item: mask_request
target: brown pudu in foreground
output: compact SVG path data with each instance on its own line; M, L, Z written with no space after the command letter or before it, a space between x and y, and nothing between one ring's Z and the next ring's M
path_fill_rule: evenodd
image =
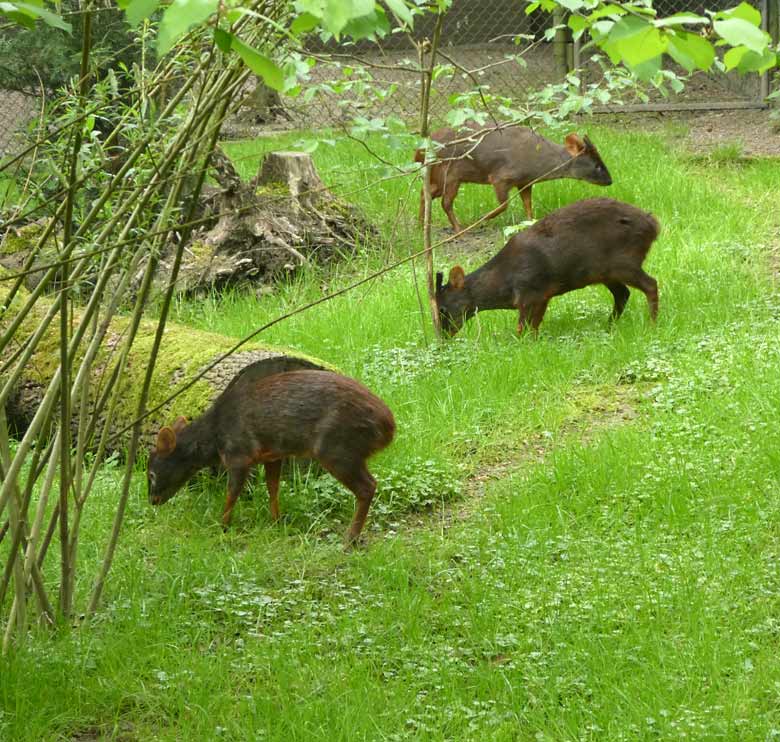
M500 205L487 215L491 219L506 210L511 189L516 186L520 192L528 219L532 219L532 187L535 182L565 178L577 179L604 186L611 185L612 179L598 152L586 135L583 139L573 133L566 136L564 146L557 145L525 127L513 126L480 128L473 123L460 130L445 128L432 133L432 140L440 146L436 155L438 161L431 166L430 178L432 199L442 197L442 206L454 230L458 233L462 228L454 213L453 204L461 183L492 184ZM426 157L423 149L415 151L415 161L424 162ZM424 198L421 192L420 207L420 222L423 218Z
M393 414L384 402L355 380L328 371L300 370L254 379L251 374L237 377L202 416L190 424L183 418L160 430L148 463L148 488L150 501L154 506L167 502L200 468L222 465L229 475L227 499L222 519L225 528L229 525L233 508L254 465L264 463L272 519L279 519L278 489L282 460L289 457L313 458L354 494L357 500L355 515L347 535L347 543L356 542L362 529L376 488L376 481L366 467L366 459L391 443L395 430Z
M660 225L653 215L631 205L607 198L580 201L557 210L511 238L498 254L473 273L466 275L460 266L452 267L447 285L443 285L442 273L438 273L436 297L443 330L449 334L457 332L466 320L477 312L492 309L515 309L519 310L518 333L522 332L528 320L537 331L551 298L592 284L604 284L614 296L613 320L621 316L629 296L628 285L639 289L646 294L651 318L655 321L658 310L657 281L642 270L643 260L660 231Z

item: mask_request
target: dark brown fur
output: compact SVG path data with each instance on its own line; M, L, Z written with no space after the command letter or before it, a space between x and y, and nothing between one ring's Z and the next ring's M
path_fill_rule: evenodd
M273 519L279 518L278 487L282 460L289 457L303 457L317 460L325 469L355 494L357 501L356 513L348 533L348 542L356 541L363 527L377 484L366 467L366 459L391 443L395 430L394 416L384 402L355 380L327 371L299 370L256 379L250 374L239 375L201 417L189 424L181 417L173 426L162 428L149 458L148 479L150 501L156 505L167 501L201 468L222 464L229 474L228 493L223 516L223 526L229 525L232 510L243 488L251 467L264 463Z
M448 284L443 285L442 273L437 274L437 301L443 328L450 334L457 332L465 321L477 311L514 308L519 311L518 332L522 332L528 320L536 331L552 297L593 284L605 284L614 296L613 320L621 315L629 296L628 285L640 289L647 297L651 318L655 320L658 310L657 281L642 270L643 260L660 231L660 225L653 215L628 204L611 199L600 198L581 201L561 208L510 239L501 251L483 266L467 276L458 265L451 270Z
M533 219L532 200L532 187L534 182L564 178L580 179L598 185L611 185L612 179L598 152L588 138L570 134L565 138L565 146L557 145L525 127L517 126L479 128L473 123L461 130L446 128L433 132L431 139L440 146L437 152L437 162L430 166L431 198L442 198L442 206L456 233L462 229L454 213L453 204L461 183L492 184L500 205L488 214L488 218L493 218L507 208L510 190L515 186L520 192L528 219ZM425 162L425 152L421 148L415 152L415 162ZM423 217L424 200L421 192L420 207L420 221Z

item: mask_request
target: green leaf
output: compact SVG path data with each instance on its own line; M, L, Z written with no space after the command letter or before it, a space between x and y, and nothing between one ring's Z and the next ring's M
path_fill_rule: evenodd
M599 40L609 35L615 25L615 21L611 20L601 20L592 24L591 28L591 32L596 40Z
M647 30L640 34L620 42L619 47L627 63L635 67L655 60L660 70L661 58L668 46L667 37L651 25ZM649 79L648 76L641 79Z
M445 117L448 124L454 128L457 128L463 125L470 117L472 112L468 110L458 109L451 109Z
M736 18L744 20L754 26L760 27L761 23L761 15L758 9L746 2L742 2L736 7L716 13L715 18L719 20L721 19Z
M390 30L390 24L383 9L379 8L375 11L368 15L352 19L346 24L342 30L342 34L355 40L366 39L374 39L378 36L385 36Z
M628 12L623 8L613 4L607 4L593 11L587 18L592 22L601 18L612 16L623 16Z
M231 8L232 9L227 10L224 16L228 23L231 25L235 23L245 16L253 13L250 9L241 7Z
M684 89L685 85L679 78L675 77L669 81L670 85L675 93L681 93Z
M620 18L615 24L609 33L610 41L617 42L642 33L650 27L645 20L636 16L631 15Z
M723 61L727 70L731 70L737 67L742 59L743 56L751 50L744 46L739 46L731 49L723 56Z
M216 45L223 53L227 54L231 48L234 35L220 28L216 28L214 31L214 36Z
M633 68L662 55L667 47L667 41L655 27L643 19L635 16L623 16L615 25L609 35L609 43L611 48L620 55L620 58Z
M770 41L769 35L749 22L741 18L729 18L724 20L716 20L713 25L717 34L732 46L738 46L743 45L756 52L762 53Z
M302 13L307 13L313 15L318 18L321 18L325 7L325 0L296 0L294 7L297 12Z
M532 2L527 5L525 9L525 15L529 15L535 11L540 7L541 3L537 1L536 2Z
M652 7L652 5L649 6L644 4L630 3L624 3L623 7L630 12L636 14L651 16L655 17L656 11Z
M19 11L15 5L9 2L0 2L0 14L5 16L14 22L28 29L35 29L35 18L29 14Z
M755 72L762 73L774 66L777 60L776 55L771 51L767 49L763 54L759 54L743 46L731 48L724 56L723 61L727 70L737 69L741 73Z
M557 0L558 4L571 12L575 12L583 8L585 4L583 0Z
M629 64L629 67L634 75L639 79L646 82L650 80L660 71L662 63L662 57L660 53L658 55L648 59L638 64Z
M126 20L131 28L135 27L143 20L151 16L157 9L159 5L159 0L130 0L125 9Z
M58 15L48 10L37 3L29 2L15 2L11 3L3 2L0 5L0 12L7 16L16 22L29 28L34 28L34 19L39 18L44 21L47 25L66 31L68 33L72 33L72 25L66 22Z
M344 28L351 20L370 15L375 11L375 0L296 0L295 9L299 12L307 12L321 19L321 25L328 31L338 38Z
M290 29L292 33L298 35L307 33L316 28L319 22L318 17L307 12L303 12L297 16L292 23Z
M705 39L695 33L676 31L668 35L668 46L667 51L672 58L689 72L697 68L705 70L710 68L715 58L715 51L711 44Z
M162 55L168 52L176 41L191 28L204 22L217 10L219 0L173 0L170 6L166 9L159 27L157 46L158 53Z
M275 90L282 90L284 86L284 76L282 71L271 59L254 49L237 37L233 36L231 43L231 48L236 51L247 66L256 74L261 77L266 85Z
M670 26L675 26L684 24L693 25L700 25L709 24L709 19L705 17L690 13L678 13L667 17L655 20L653 23L658 28Z
M568 19L568 25L575 35L575 38L583 32L587 28L588 24L587 20L581 16L577 15L571 15Z
M755 53L752 52L744 58L742 63L739 68L740 72L754 71L761 74L775 67L777 67L780 61L777 54L772 51L767 49L760 59L753 61ZM749 64L749 68L745 67Z
M435 66L432 71L432 81L437 81L443 76L451 76L455 73L455 68L449 64L441 64Z
M384 0L385 3L394 14L402 21L410 25L410 27L413 23L413 15L410 9L403 0Z

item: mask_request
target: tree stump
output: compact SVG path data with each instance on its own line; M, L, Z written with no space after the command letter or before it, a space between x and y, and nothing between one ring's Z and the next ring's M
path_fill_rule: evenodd
M290 122L291 118L285 109L279 93L264 84L258 79L254 89L246 95L237 116L239 121L255 125L268 124L280 118Z
M309 154L300 152L275 152L267 154L255 177L248 182L242 181L232 162L218 149L212 157L212 174L219 186L205 186L195 218L204 220L203 225L193 233L187 245L176 285L181 294L200 294L230 286L251 287L261 294L270 291L273 284L313 264L326 264L353 255L359 246L379 239L378 232L355 207L332 194L324 185ZM0 267L18 271L32 250L46 225L42 220L0 234ZM169 283L175 247L172 243L163 253L155 280L158 290ZM57 260L57 238L51 240L36 256L32 270ZM44 273L31 272L25 279L26 288L33 289ZM137 289L143 274L142 264L133 288ZM90 272L85 282L87 289L93 276ZM55 281L49 290L58 289Z
M266 156L256 177L247 183L242 181L229 159L218 151L213 159L213 172L219 186L206 188L200 202L200 217L207 219L205 226L195 232L186 248L177 286L182 293L195 294L234 285L254 286L262 293L277 280L287 277L313 263L324 264L354 254L360 244L378 239L378 232L355 208L333 195L322 183L310 155L299 152L273 152ZM157 281L162 285L169 281L173 250L162 259Z

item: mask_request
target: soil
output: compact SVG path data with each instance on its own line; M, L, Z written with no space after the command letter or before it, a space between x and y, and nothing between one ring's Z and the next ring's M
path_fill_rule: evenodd
M632 130L653 131L666 130L667 136L673 140L678 137L681 145L694 154L707 155L719 148L732 145L739 147L741 155L747 157L780 157L780 118L773 118L771 110L747 109L742 110L616 114L600 116L595 121L626 127Z

